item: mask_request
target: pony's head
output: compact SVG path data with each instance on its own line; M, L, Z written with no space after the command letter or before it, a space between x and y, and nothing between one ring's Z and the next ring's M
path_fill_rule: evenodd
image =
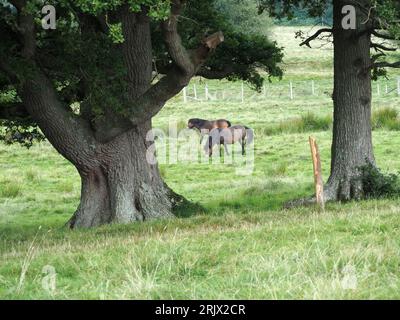
M195 128L199 128L199 127L203 122L203 120L196 118L192 118L194 119L189 119L188 124L188 128L191 129Z

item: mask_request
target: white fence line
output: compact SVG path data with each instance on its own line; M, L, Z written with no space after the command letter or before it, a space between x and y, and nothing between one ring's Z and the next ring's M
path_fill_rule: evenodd
M195 101L199 102L210 101L219 101L223 100L232 101L243 103L247 101L262 100L269 98L285 98L291 100L308 97L312 98L324 96L326 97L331 95L333 91L333 84L329 82L310 80L312 81L289 81L287 86L286 82L280 83L264 84L259 93L241 82L239 87L238 85L228 84L224 87L220 86L214 89L210 88L209 83L204 83L204 89L198 90L203 84L192 84L184 88L181 93L184 104L190 101ZM373 94L382 97L393 95L400 96L400 76L395 81L377 82L373 89Z

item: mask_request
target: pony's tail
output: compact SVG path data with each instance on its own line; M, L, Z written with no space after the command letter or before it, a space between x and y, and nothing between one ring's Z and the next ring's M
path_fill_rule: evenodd
M246 132L246 140L247 138L246 144L249 145L254 142L254 130L250 128L245 126Z
M232 126L230 121L227 121L226 119L226 121L228 125L228 127L231 127Z

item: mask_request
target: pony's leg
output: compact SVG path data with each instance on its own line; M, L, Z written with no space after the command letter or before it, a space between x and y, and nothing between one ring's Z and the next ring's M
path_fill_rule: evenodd
M212 141L212 137L209 137L209 156L211 159L213 152L213 148L214 146Z
M201 135L200 142L200 146L202 144L204 137L204 135Z
M246 153L245 146L246 148L246 141L245 139L247 138L242 138L241 144L242 150L242 155L244 156Z
M230 155L228 148L227 149L227 145L228 144L224 143L224 148L227 155Z

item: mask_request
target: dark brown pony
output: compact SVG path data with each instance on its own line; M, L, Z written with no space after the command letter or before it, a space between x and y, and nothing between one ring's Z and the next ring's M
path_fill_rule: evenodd
M205 135L209 134L213 129L223 129L231 127L231 123L227 120L223 119L213 120L207 120L195 118L194 119L190 119L188 122L188 128L191 129L198 129L199 131L201 136L200 143L201 144Z
M254 139L254 131L248 127L239 125L235 125L228 128L223 129L219 128L213 129L210 133L208 142L205 147L205 150L211 158L213 150L215 145L224 145L225 152L229 155L229 152L227 148L227 144L233 144L237 142L241 143L242 151L242 155L245 155L245 149L246 145L251 144ZM220 155L222 155L221 152L221 147L220 150Z

